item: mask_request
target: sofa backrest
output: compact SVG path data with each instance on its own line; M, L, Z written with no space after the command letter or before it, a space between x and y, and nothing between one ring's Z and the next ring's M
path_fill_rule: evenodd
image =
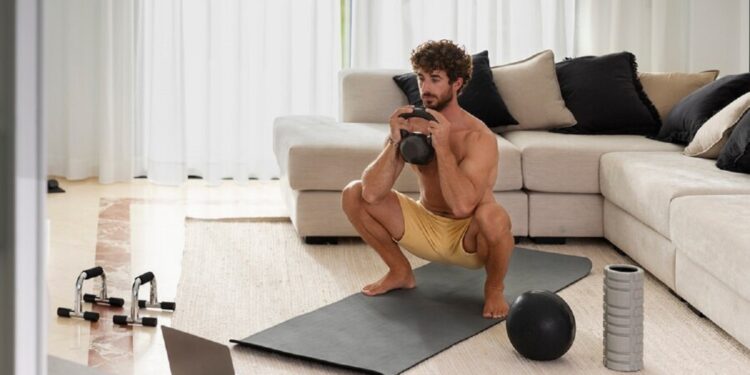
M406 97L393 80L393 76L407 72L406 70L388 69L347 69L339 72L339 79L340 107L339 120L343 122L387 123L390 116L396 108L408 104Z

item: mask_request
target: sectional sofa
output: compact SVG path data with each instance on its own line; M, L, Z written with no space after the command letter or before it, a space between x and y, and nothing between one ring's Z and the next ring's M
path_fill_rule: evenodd
M661 142L637 135L582 135L520 130L496 135L500 157L498 177L494 189L495 196L511 215L514 236L531 238L537 241L559 242L571 237L603 237L623 251L680 296L746 346L750 346L750 326L744 322L750 317L750 228L750 175L719 170L712 160L683 156L683 146ZM274 149L282 175L282 189L292 222L300 237L312 244L342 236L358 236L340 208L341 191L348 182L360 178L362 171L379 154L388 133L387 118L396 107L407 104L404 96L391 78L401 70L347 70L340 74L340 119L318 116L289 116L277 118L274 125ZM394 187L400 191L418 197L417 178L406 167Z

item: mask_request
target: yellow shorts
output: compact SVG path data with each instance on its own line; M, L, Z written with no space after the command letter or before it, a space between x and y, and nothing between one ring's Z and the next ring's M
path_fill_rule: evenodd
M458 220L440 216L429 211L420 203L401 193L396 192L404 219L404 234L397 244L406 250L418 257L431 261L456 265L472 269L477 269L483 267L484 263L476 253L467 253L463 246L463 239L470 225L471 218L459 219Z

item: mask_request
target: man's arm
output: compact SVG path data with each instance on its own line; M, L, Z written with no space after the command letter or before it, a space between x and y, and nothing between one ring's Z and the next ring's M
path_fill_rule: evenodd
M399 153L398 145L392 141L389 137L383 150L377 158L364 171L362 177L362 193L363 199L369 203L376 203L385 197L391 190L396 180L402 171L405 163Z
M440 185L444 199L456 217L468 217L473 212L485 193L489 183L496 176L499 156L495 137L491 134L478 132L470 135L466 142L471 145L468 149L467 154L459 165L449 146L436 152L440 181Z
M369 203L376 203L385 197L391 190L396 180L402 171L405 163L400 154L398 146L401 140L400 130L406 128L407 120L399 116L402 114L412 112L413 106L402 106L394 111L391 115L389 121L389 126L390 134L386 141L385 147L378 157L365 169L362 175L362 198Z

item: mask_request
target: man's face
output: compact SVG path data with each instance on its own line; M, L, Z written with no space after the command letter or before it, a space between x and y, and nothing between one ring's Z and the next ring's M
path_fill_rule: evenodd
M440 111L453 99L454 93L454 85L451 84L447 75L444 70L438 70L427 72L419 68L416 72L418 79L421 98L425 107L435 110Z

